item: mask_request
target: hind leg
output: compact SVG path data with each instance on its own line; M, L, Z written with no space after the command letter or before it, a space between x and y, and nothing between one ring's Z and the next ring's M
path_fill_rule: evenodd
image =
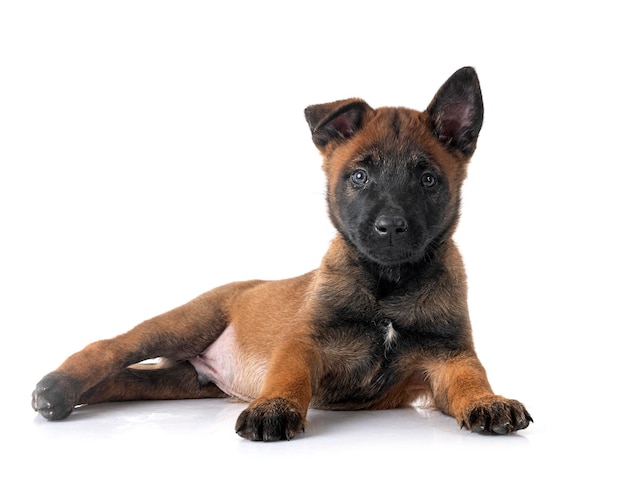
M201 383L195 370L189 362L183 361L163 365L128 367L100 382L77 397L75 386L71 384L71 379L58 372L53 372L42 379L37 386L33 396L33 408L49 419L57 420L67 417L76 405L91 404L118 401L143 400L193 399L202 398L218 398L228 396L215 385L207 382Z
M115 401L192 399L205 398L223 398L228 396L211 382L201 382L193 366L187 361L180 362L163 362L153 365L142 365L125 368L116 375L101 382L81 395L78 404L91 404Z
M228 322L225 312L225 304L241 291L253 286L257 282L242 282L217 288L176 309L139 324L128 332L111 339L94 342L71 356L55 371L47 375L37 384L32 396L32 407L48 420L59 420L68 416L77 404L87 401L92 402L126 398L177 398L202 395L197 386L198 380L190 365L157 374L142 374L126 368L148 359L162 357L178 361L186 360L199 354L215 341L224 330ZM174 377L179 374L183 374L179 380ZM127 393L122 393L125 388L129 389ZM204 388L212 391L212 386ZM176 392L176 388L181 388L181 392Z

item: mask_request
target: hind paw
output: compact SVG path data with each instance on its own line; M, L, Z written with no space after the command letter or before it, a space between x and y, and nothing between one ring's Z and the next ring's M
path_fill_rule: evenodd
M60 420L65 418L70 415L78 401L79 393L73 380L65 375L53 372L45 376L37 385L32 394L32 408L48 420Z

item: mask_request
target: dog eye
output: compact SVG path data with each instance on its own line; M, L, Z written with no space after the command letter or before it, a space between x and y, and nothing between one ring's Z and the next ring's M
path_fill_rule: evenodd
M421 183L424 187L429 188L433 187L437 182L436 178L433 174L429 173L424 173L421 178Z
M352 182L355 186L361 187L365 185L369 180L369 179L368 175L366 171L362 169L357 169L352 173L350 178Z

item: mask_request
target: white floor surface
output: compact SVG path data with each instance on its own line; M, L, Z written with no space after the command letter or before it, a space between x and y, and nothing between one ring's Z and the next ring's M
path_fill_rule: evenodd
M623 452L618 440L598 426L565 408L560 416L533 402L532 413L537 421L526 430L506 437L477 435L460 429L454 420L435 411L416 409L348 412L310 411L306 432L290 441L274 443L252 442L239 438L234 431L235 420L244 405L223 399L168 401L130 402L81 407L63 422L49 422L31 412L25 399L10 415L8 432L5 426L2 470L15 473L9 478L30 478L51 473L68 478L210 478L216 475L238 478L268 479L304 475L306 479L319 475L325 478L369 478L436 475L440 478L572 478L624 478L619 458Z

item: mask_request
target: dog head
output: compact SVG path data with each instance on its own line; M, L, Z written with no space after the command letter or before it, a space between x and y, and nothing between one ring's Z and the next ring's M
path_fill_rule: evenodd
M468 162L475 149L483 118L483 106L480 86L474 69L466 66L453 74L441 87L425 111L421 112L405 108L373 108L361 99L350 99L306 107L305 114L314 143L323 155L323 167L327 177L327 196L330 218L345 240L371 261L382 266L392 266L419 262L430 250L452 234L459 216L460 190Z

